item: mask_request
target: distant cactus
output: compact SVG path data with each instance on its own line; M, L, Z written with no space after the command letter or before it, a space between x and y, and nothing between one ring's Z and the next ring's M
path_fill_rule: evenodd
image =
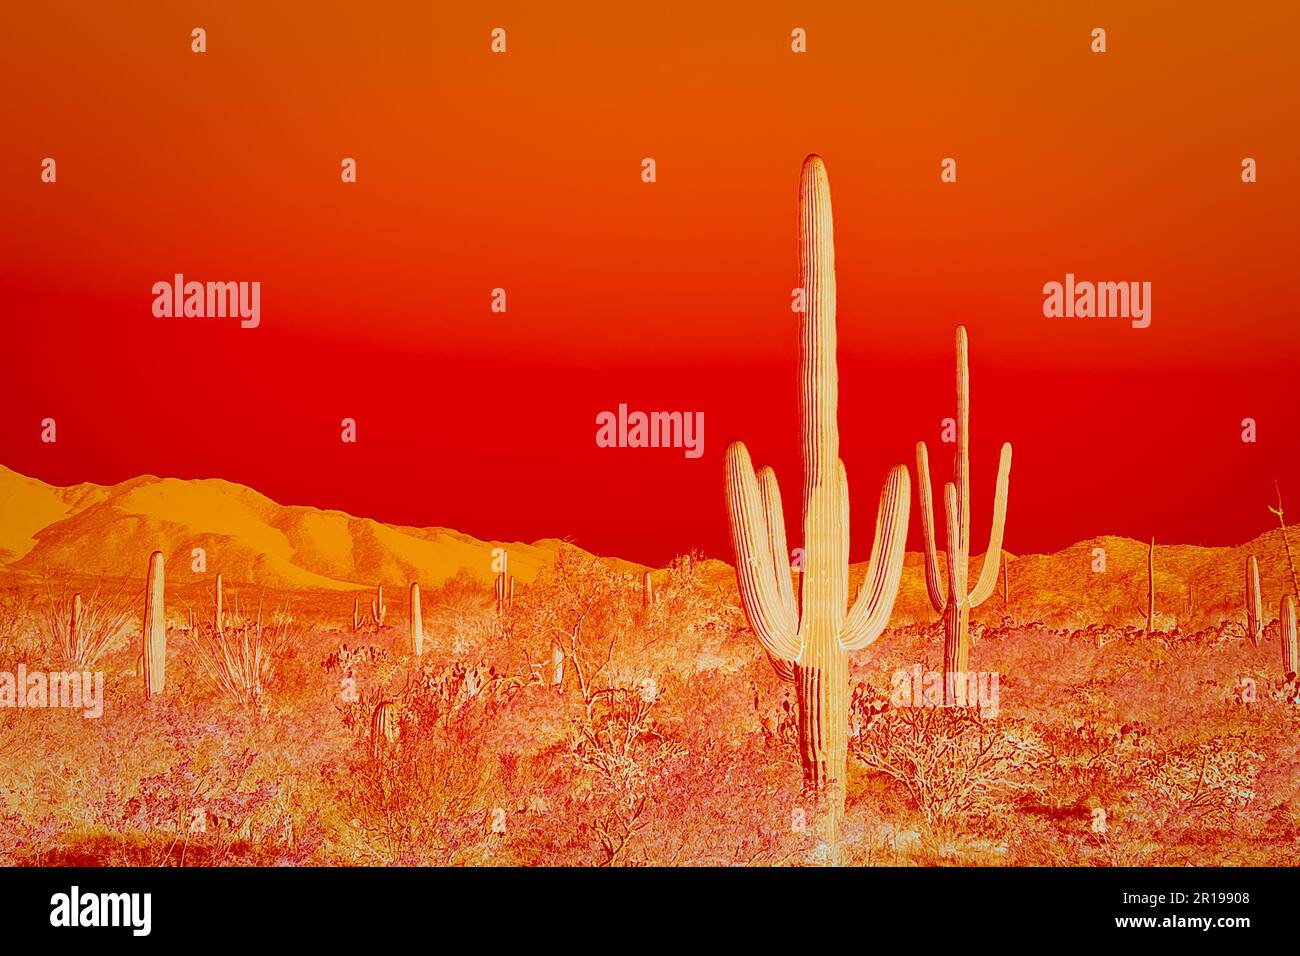
M512 607L515 587L515 579L511 576L498 575L495 584L495 595L497 603L497 614L503 614L505 609Z
M1260 643L1263 631L1263 621L1262 598L1260 589L1258 560L1252 553L1247 560L1246 585L1246 599L1247 635L1257 648Z
M848 734L848 653L874 643L888 622L900 582L910 501L910 479L905 465L894 465L881 493L869 570L851 610L848 606L849 506L846 472L839 456L836 302L832 213L826 168L819 156L808 156L801 173L801 281L806 307L801 317L801 427L804 474L803 486L804 568L801 577L802 602L796 603L778 484L770 466L756 472L743 442L733 442L726 451L726 493L740 595L747 620L781 678L796 681L804 786L828 798L823 834L834 846L844 806Z
M498 615L502 614L506 608L512 604L513 596L513 579L509 574L509 564L508 553L503 548L500 555L501 566L495 580L494 588Z
M1293 679L1300 671L1300 657L1297 646L1296 608L1293 598L1288 594L1283 597L1281 603L1281 612L1280 631L1283 665L1283 672L1288 680Z
M223 606L223 583L222 576L219 572L216 577L215 592L215 629L219 634L223 631L225 626Z
M1150 633L1154 629L1155 619L1155 613L1154 598L1155 590L1154 567L1154 554L1155 540L1152 536L1148 552L1148 598L1146 618L1146 633Z
M422 655L423 641L422 614L420 600L420 591L418 583L413 582L410 587L410 632L412 652L417 657Z
M376 707L373 714L371 724L371 749L372 757L378 757L387 746L391 745L397 740L398 728L396 709L392 702L386 700L380 702Z
M376 598L372 599L371 606L371 612L372 622L376 630L381 630L384 626L387 609L383 599L383 584L377 585L377 593Z
M163 694L165 685L166 645L166 634L164 592L164 557L161 551L154 551L149 561L142 635L143 642L142 655L142 673L146 698Z
M965 703L970 646L969 619L971 610L990 597L996 588L1006 514L1012 447L1008 441L1002 445L994 495L993 514L990 536L979 578L972 590L967 590L970 550L969 379L967 333L963 326L956 327L957 448L954 457L954 480L943 487L947 532L947 594L943 589L935 541L935 526L927 446L923 440L917 444L918 492L921 510L927 589L933 608L943 616L945 636L943 673L945 705Z
M558 638L554 638L552 644L552 673L551 684L555 687L562 687L563 683L565 655L563 648Z
M354 632L360 632L362 628L362 621L359 604L359 595L354 595L353 621L352 628Z

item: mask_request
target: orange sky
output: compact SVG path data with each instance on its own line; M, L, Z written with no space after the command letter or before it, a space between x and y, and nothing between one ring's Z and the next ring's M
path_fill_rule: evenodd
M788 296L798 281L796 200L800 160L813 150L827 159L835 207L840 316L841 431L855 505L854 560L864 557L882 475L952 413L952 326L971 329L975 535L984 534L999 441L1016 444L1006 545L1014 552L1055 548L1101 532L1205 543L1233 543L1266 529L1274 476L1300 512L1300 443L1294 279L1300 171L1296 4L1034 3L837 4L472 4L234 3L34 4L9 12L0 71L7 94L0 103L0 288L8 361L0 378L0 463L53 482L116 481L141 473L228 477L287 502L332 506L394 522L449 525L483 537L569 536L594 549L657 562L694 547L729 558L720 462L727 440L744 438L757 460L776 464L793 525L798 512L797 331ZM262 282L262 327L152 317L151 285L179 271L189 278ZM1139 332L1118 321L1044 319L1041 286L1065 276L1153 283L1153 325ZM594 415L618 406L705 411L706 454L596 448ZM358 445L338 441L342 416L359 420ZM58 420L58 445L40 444L39 421ZM1240 420L1259 419L1259 443L1242 445ZM490 290L507 288L509 313L489 312ZM958 183L939 182L942 157L958 159ZM340 183L342 157L358 159L359 182ZM507 28L507 54L489 52L489 31ZM808 54L789 52L792 28L807 29ZM192 27L207 28L208 53L190 52ZM1258 160L1259 182L1240 182L1242 157ZM39 182L44 156L57 158L58 183ZM1091 54L1089 32L1105 27L1109 52ZM641 183L640 160L656 159L658 182Z

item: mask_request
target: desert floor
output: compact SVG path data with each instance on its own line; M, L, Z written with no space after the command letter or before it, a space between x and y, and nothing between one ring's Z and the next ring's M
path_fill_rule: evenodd
M516 589L513 603L499 614L490 587L463 575L423 594L424 655L411 655L406 592L395 583L386 588L383 627L373 622L373 592L264 592L251 585L227 584L223 634L215 634L213 594L207 585L169 586L166 693L146 701L138 671L143 583L12 578L0 590L0 667L58 670L71 591L121 627L93 668L105 672L103 715L92 720L69 710L0 708L0 861L11 864L810 865L830 860L802 781L793 723L793 685L781 683L743 621L730 568L718 562L682 559L654 576L654 602L646 607L641 580L574 549L562 548L554 566ZM999 676L997 710L891 705L896 672L938 669L944 636L932 613L890 628L872 647L852 656L847 813L834 859L846 865L1293 865L1300 838L1296 689L1283 679L1276 621L1256 646L1230 614L1215 609L1147 634L1133 623L1083 626L1046 622L1018 610L997 596L975 615L972 669ZM555 642L565 649L563 683L553 687Z

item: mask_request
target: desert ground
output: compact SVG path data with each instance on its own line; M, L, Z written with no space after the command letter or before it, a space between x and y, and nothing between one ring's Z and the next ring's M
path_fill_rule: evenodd
M971 670L998 676L996 707L898 706L898 675L934 671L943 657L943 627L927 601L921 555L909 552L889 628L869 649L851 656L847 806L834 849L823 840L802 782L791 684L781 681L746 624L732 566L691 554L655 570L590 554L565 542L483 542L443 529L406 529L316 509L284 507L230 482L140 478L120 485L55 488L0 468L0 670L103 672L102 716L57 707L0 707L0 863L26 865L821 865L1292 865L1300 842L1300 706L1283 664L1279 601L1294 588L1281 529L1236 548L1155 544L1153 620L1147 625L1148 543L1104 536L1051 555L1008 555L997 592L972 614ZM147 697L141 670L147 571L152 551L165 555L165 691ZM1259 561L1265 630L1253 641L1246 626L1246 563L1251 554ZM421 654L414 653L410 584L420 583Z

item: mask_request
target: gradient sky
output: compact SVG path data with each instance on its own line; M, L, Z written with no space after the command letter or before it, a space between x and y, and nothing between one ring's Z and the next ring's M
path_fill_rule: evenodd
M853 560L864 560L884 470L927 438L943 481L950 465L933 443L952 406L952 327L965 322L971 338L974 535L985 536L999 442L1015 444L1006 546L1014 552L1049 550L1104 532L1193 543L1236 543L1267 529L1275 477L1300 520L1300 348L1295 295L1300 130L1297 4L1033 3L994 4L660 3L646 5L491 3L456 12L430 3L31 3L9 11L0 51L0 295L7 360L0 378L0 463L54 483L114 482L143 473L232 479L286 502L505 539L567 536L595 550L658 563L691 548L730 558L721 469L726 442L743 437L757 461L776 465L792 530L798 526L798 338L789 292L797 283L797 187L801 159L814 150L827 160L834 203L839 289L841 435L854 506ZM1083 279L1151 281L1154 323L1141 332L1118 320L1044 319L1041 287L1069 271ZM195 279L262 281L262 326L153 317L151 285L178 272ZM704 410L706 453L596 448L595 415L622 402L641 409ZM339 442L342 417L359 420L359 444ZM342 157L358 159L359 183L340 183ZM58 445L38 441L44 417L58 420ZM492 288L507 289L508 314L488 311ZM940 160L957 158L958 183L940 183ZM58 184L39 182L44 156L57 158ZM789 52L792 28L807 29L808 54ZM491 54L489 32L507 28L508 53ZM1244 416L1259 420L1258 444L1241 443ZM208 30L208 53L190 52L192 27ZM1105 55L1088 50L1095 26L1109 31ZM1258 160L1259 182L1240 182L1244 156ZM655 158L659 182L641 183L640 161Z

